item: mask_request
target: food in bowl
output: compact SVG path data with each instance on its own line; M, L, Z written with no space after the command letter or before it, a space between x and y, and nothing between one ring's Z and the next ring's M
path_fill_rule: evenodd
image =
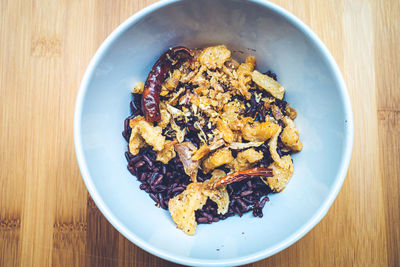
M276 75L270 71L262 73L255 69L256 59L249 55L244 62L240 63L231 57L231 52L224 44L200 49L190 49L180 46L169 49L155 63L145 83L137 82L132 92L133 98L130 104L132 114L126 119L123 135L129 144L125 154L128 161L128 169L141 183L140 188L148 193L158 206L169 211L178 228L190 235L195 234L197 224L214 222L252 211L253 215L259 217L263 216L262 210L268 199L267 195L272 192L281 192L286 186L294 172L291 154L302 149L299 132L293 124L298 112L284 100L285 88L277 82Z

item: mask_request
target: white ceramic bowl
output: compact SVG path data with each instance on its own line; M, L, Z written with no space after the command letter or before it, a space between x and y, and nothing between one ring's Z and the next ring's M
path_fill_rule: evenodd
M272 3L262 1L224 0L189 0L185 1L161 1L142 10L128 19L113 32L100 47L88 66L78 93L74 122L74 133L76 153L83 178L90 193L98 207L113 226L127 238L150 253L168 260L189 265L239 265L262 259L278 252L292 244L313 228L325 215L340 189L345 177L352 151L353 129L351 106L344 81L335 61L325 46L309 28L293 15ZM287 90L286 99L299 112L296 121L304 147L303 151L293 156L295 171L291 181L282 193L272 195L264 210L264 217L260 219L247 214L241 218L237 216L209 225L199 225L195 236L188 236L176 228L168 212L155 207L153 201L147 194L139 189L139 183L126 169L127 164L124 155L127 145L121 134L124 119L129 115L130 90L136 81L144 81L153 63L167 48L177 45L182 45L192 48L225 43L234 52L234 56L242 61L248 53L257 58L257 69L264 71L270 69L277 73L279 81Z

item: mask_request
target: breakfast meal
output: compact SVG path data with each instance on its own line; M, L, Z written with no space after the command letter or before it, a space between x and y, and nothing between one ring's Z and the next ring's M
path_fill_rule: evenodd
M300 151L303 145L299 139L299 131L293 124L298 112L284 100L285 88L278 83L276 75L270 71L263 73L255 69L256 59L249 55L244 62L240 63L231 57L231 52L224 44L200 49L190 49L180 46L169 49L156 61L149 74L145 83L137 82L134 86L132 94L133 98L130 104L131 114L125 121L123 135L129 144L125 155L128 161L128 170L141 182L140 189L145 190L155 202L157 206L169 211L177 227L189 235L195 234L197 224L217 222L237 214L241 217L244 213L250 212L257 217L263 217L262 209L269 200L267 195L273 192L281 192L287 185L294 171L291 154Z

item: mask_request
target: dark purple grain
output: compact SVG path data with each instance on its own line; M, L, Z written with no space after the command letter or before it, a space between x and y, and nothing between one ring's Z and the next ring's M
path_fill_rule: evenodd
M252 213L254 217L258 217L259 215L257 214L259 214L257 209L253 209L253 212Z
M167 188L167 186L163 185L156 185L158 186L154 186L154 190L158 192L164 192Z
M164 177L162 174L159 174L153 184L156 185L160 184L162 181Z
M212 221L213 217L213 216L203 211L200 212L202 216L207 218L208 221Z
M157 204L159 202L155 194L154 196L154 193L149 193L149 195Z
M165 200L160 200L159 203L161 208L166 209L168 208L164 201Z
M264 197L259 203L258 201L258 206L261 210L262 209L267 201L269 201L269 198L268 197Z
M242 191L240 194L240 196L243 196L241 197L245 196L250 195L254 192L251 190L245 190L247 191Z
M134 164L143 158L142 157L141 155L137 155L133 157L132 157L129 162L130 163Z
M242 207L242 210L247 210L248 209L248 205L241 199L238 198L236 201L238 204L239 205Z
M125 152L125 156L128 162L129 161L132 159L133 155L128 151Z
M207 223L208 221L208 219L204 217L199 217L198 219L197 217L197 222L200 223Z
M164 199L163 203L164 201L164 206L165 206L167 210L169 205L168 206L169 203L169 199Z
M129 166L128 165L128 169L132 175L136 176L136 171L133 167Z
M167 169L165 165L163 165L162 168L162 174L165 175L166 175L167 171Z
M242 217L243 214L242 213L238 206L235 206L234 209L235 213L239 215L239 217Z
M155 180L159 173L155 172L154 171L150 177L147 182L151 185L153 185Z
M146 162L142 160L138 162L134 165L136 167L134 168L139 168L143 166L143 164L144 166Z
M124 124L124 130L126 133L129 128L130 128L129 123L131 118L129 117L125 119Z
M181 186L177 186L179 187L175 187L172 191L172 193L183 191L185 190L185 188Z
M138 187L142 190L144 190L148 188L148 185L146 184L142 184Z
M255 202L248 199L249 198L242 197L241 200L242 200L248 204L249 204L253 205L254 203Z
M153 162L145 155L142 156L142 157L145 162L146 160L146 163L150 166L148 167L152 167L153 166Z
M146 174L148 173L143 173L139 176L138 174L138 180L144 182L146 180L147 176Z

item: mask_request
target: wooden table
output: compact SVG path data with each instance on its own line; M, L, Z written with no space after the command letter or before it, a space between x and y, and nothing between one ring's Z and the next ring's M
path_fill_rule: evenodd
M97 48L113 29L131 15L154 1L140 0L0 0L1 50L0 57L0 266L156 266L173 264L151 255L129 242L112 227L98 210L88 194L80 175L74 151L72 126L75 97L84 71ZM327 45L339 64L346 80L353 107L355 127L354 150L348 174L341 191L326 217L308 234L294 245L270 258L253 264L257 266L312 266L316 263L326 266L400 265L400 181L400 36L400 1L396 0L304 0L282 0L276 2L296 15L312 28Z

